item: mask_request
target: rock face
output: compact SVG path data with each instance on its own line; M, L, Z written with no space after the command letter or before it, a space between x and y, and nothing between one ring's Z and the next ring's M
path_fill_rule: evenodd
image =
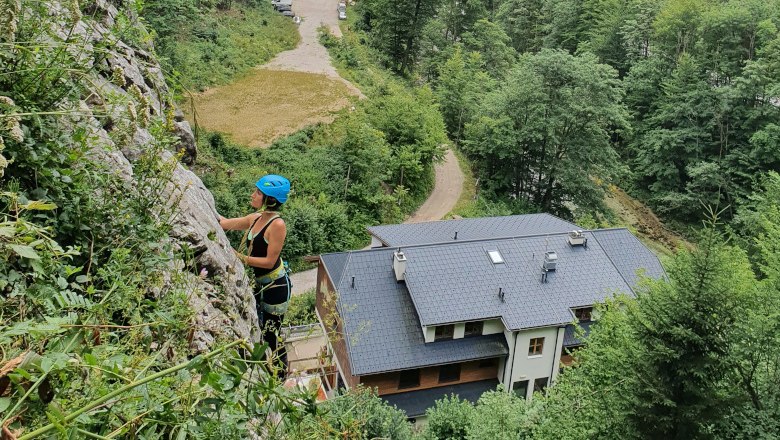
M74 14L63 3L51 1L49 10L53 17L62 16L63 27L52 30L59 38L76 37L84 42L83 61L92 68L93 77L84 82L88 89L80 104L90 132L92 158L106 164L122 179L132 183L134 161L143 153L152 150L156 141L149 124L152 119L167 120L168 130L179 140L174 147L185 164L191 164L196 158L196 143L191 127L170 104L169 92L159 65L152 55L153 47L133 47L118 39L112 31L119 13L114 4L104 0L95 0L83 8L93 20L85 15L74 25L67 24ZM257 340L257 317L254 298L242 265L234 254L228 240L216 220L214 198L198 177L179 163L171 151L161 151L160 160L175 163L172 177L161 197L160 202L169 204L176 213L173 220L171 238L177 245L191 248L198 272L207 271L205 278L195 273L185 274L192 287L190 301L195 314L195 327L191 346L198 351L207 351L218 336ZM171 270L184 267L183 261L171 261ZM99 113L111 115L100 119L91 115ZM95 46L102 47L101 51L94 51Z

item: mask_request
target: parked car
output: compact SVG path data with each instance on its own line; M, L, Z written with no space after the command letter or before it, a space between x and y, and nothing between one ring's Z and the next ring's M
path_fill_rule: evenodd
M338 17L340 20L344 20L347 18L346 15L346 4L342 2L340 2L337 9L338 13Z
M288 17L295 17L295 15L293 11L289 10L283 10L285 11L281 11L282 15Z
M280 10L280 6L286 5L290 7L291 9L292 4L292 0L272 0L273 7L277 10Z
M285 4L281 4L277 6L277 10L278 12L282 12L291 11L291 5Z

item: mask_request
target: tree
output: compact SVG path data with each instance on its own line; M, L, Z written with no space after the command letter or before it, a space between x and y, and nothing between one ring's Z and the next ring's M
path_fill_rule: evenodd
M302 439L345 438L357 440L367 440L383 438L398 440L408 440L412 438L410 426L403 411L390 406L371 390L357 386L327 401L320 406L317 414L305 417L300 424L292 424L287 428L291 438Z
M497 25L487 20L482 19L477 21L473 26L471 30L463 35L463 43L466 50L479 53L483 62L482 68L494 78L502 78L511 67L515 60L515 51L509 46L510 40L504 31Z
M422 88L412 92L397 86L390 86L388 94L372 99L365 109L368 122L376 129L382 132L391 150L389 165L393 183L410 188L416 193L427 171L431 170L435 161L441 159L443 152L441 146L447 141L444 122L437 108L433 94L428 88Z
M602 184L609 181L616 171L617 156L611 142L612 135L627 127L627 113L622 101L622 93L615 70L598 62L593 55L572 56L560 50L544 50L537 54L522 55L517 65L498 89L486 97L480 109L481 116L466 125L464 149L476 162L479 172L485 179L488 190L499 196L521 200L540 209L567 216L571 216L571 203L582 209L599 208L602 202Z
M496 17L496 22L500 24L511 40L512 47L519 53L532 52L538 52L543 46L547 23L544 11L545 0L505 0L499 7Z
M487 3L485 0L444 0L438 12L438 18L445 26L445 34L447 39L452 42L458 42L463 34L470 31L476 22L482 19L486 19L488 14Z
M700 439L709 438L771 438L778 434L778 367L780 360L778 341L777 284L769 280L758 281L751 270L744 251L728 244L711 222L702 234L699 248L692 251L680 250L667 266L668 279L641 281L635 299L621 296L601 307L601 319L593 326L585 347L575 353L576 366L564 372L543 402L543 416L536 433L539 438L636 438ZM772 214L769 230L780 230L780 214ZM773 258L766 264L776 267L777 259ZM774 255L777 248L767 254Z
M426 410L427 423L421 437L426 440L466 440L469 427L473 421L474 407L471 403L465 400L460 400L458 396L453 394L435 402L435 406Z
M500 388L498 390L490 391L483 394L478 401L470 423L467 430L467 440L493 439L498 440L514 440L520 438L529 438L534 423L533 416L533 405L518 397L513 393L508 393Z
M691 181L688 168L704 160L719 156L717 151L712 150L711 137L717 105L715 95L705 79L698 63L688 55L681 57L675 70L661 85L662 98L655 101L656 108L639 127L633 148L637 153L636 168L639 175L643 176L642 184L646 184L651 191L655 208L662 212L673 213L683 218L699 211L698 194L685 190Z
M462 46L457 46L453 55L442 67L435 92L437 98L440 105L441 112L451 138L459 142L462 138L464 124L473 118L477 111L479 100L483 92L493 88L493 80L480 68L481 62L481 56L477 53L464 53Z
M417 58L422 31L428 21L432 18L439 4L439 0L366 0L359 3L365 22L367 22L371 39L371 44L382 52L388 59L390 67L397 72L408 73L412 70Z

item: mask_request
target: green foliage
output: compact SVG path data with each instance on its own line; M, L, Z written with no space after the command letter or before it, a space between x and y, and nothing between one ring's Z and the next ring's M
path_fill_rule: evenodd
M434 16L440 0L366 0L358 3L358 10L370 39L371 44L381 52L386 58L388 67L397 72L406 74L411 72L417 59L422 31L428 21Z
M777 349L777 287L774 276L760 282L752 272L744 252L724 243L724 238L710 226L704 233L698 251L680 250L668 266L669 280L644 281L637 299L622 298L609 302L602 308L598 325L593 327L585 348L575 353L577 366L564 372L543 403L542 421L535 434L541 438L728 438L773 437L779 433L775 417L778 411L777 368L780 353ZM764 259L766 267L774 267L776 260ZM773 218L771 230L778 227Z
M453 140L460 141L463 135L463 130L466 123L477 116L479 101L485 90L489 90L493 88L492 80L485 71L480 68L481 58L478 53L469 53L465 54L461 47L457 46L452 56L445 62L440 71L435 92L448 132Z
M529 403L513 394L500 388L485 393L479 398L473 416L472 421L467 430L467 440L475 440L489 438L493 439L508 440L520 438L526 438L531 434L534 423L534 405Z
M601 207L604 183L617 172L616 155L610 139L616 131L626 127L626 111L621 101L622 92L613 69L598 62L592 55L572 56L560 51L545 50L535 55L524 55L514 70L499 88L485 97L477 118L466 126L464 149L475 162L489 192L499 196L515 198L544 211L557 213L567 217L571 216L568 201L585 210Z
M247 438L248 420L261 420L273 413L289 414L294 420L310 408L311 395L287 392L261 362L266 346L249 347L241 341L216 341L212 353L192 353L189 346L194 331L188 297L200 286L186 251L168 237L176 199L170 200L171 176L178 158L168 152L175 141L166 120L150 117L142 96L130 87L127 93L104 94L99 97L114 108L110 117L93 108L98 124L85 117L80 103L97 75L86 63L100 64L106 49L123 50L118 39L106 39L97 47L86 45L77 32L67 31L82 17L76 8L65 17L41 3L25 2L24 21L9 17L17 29L1 38L18 43L0 45L0 137L3 147L3 175L0 181L0 336L3 376L0 381L0 425L12 431L24 430L14 438L27 440L46 434L67 438L214 438ZM152 140L139 148L132 174L124 177L103 162L111 152L105 148L125 148L138 128L147 128ZM108 31L121 38L128 23L122 18ZM107 136L96 131L103 125L110 128ZM65 32L52 32L60 25Z
M170 72L169 80L174 80L174 86L200 91L210 86L224 84L253 67L268 61L279 52L294 48L300 38L291 20L273 11L270 2L249 0L216 4L194 0L146 0L141 15L155 33L154 37L157 51L166 70Z
M460 400L459 397L453 394L436 401L434 407L430 408L426 411L427 422L421 437L424 439L436 440L440 439L455 440L466 440L469 426L473 423L472 419L475 413L473 405L469 402L464 400Z
M292 437L301 440L329 438L344 438L362 440L385 438L396 440L407 440L412 438L410 427L403 412L389 405L372 391L361 386L352 389L322 404L317 415L306 416L299 425L290 427Z
M470 31L463 34L463 44L466 50L470 52L480 53L482 62L481 68L488 73L494 78L502 78L511 68L515 62L516 54L515 50L510 45L510 39L501 27L485 19L482 19L475 22Z
M414 194L421 190L415 185L423 180L426 173L431 171L434 162L441 159L443 152L442 146L447 140L444 124L433 97L433 93L427 88L411 91L391 84L385 94L372 99L365 108L367 119L372 126L382 132L391 149L390 168L392 182L410 188Z
M316 291L313 289L299 295L295 295L291 297L289 309L284 316L284 326L298 326L310 324L315 324L319 322L315 312L316 296Z

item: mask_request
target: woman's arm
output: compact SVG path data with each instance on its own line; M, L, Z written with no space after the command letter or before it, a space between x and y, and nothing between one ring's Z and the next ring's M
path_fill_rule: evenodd
M249 228L252 221L258 214L251 214L247 216L238 218L225 218L218 214L217 216L219 223L223 230L245 230Z
M280 254L286 237L286 226L283 220L280 219L273 222L268 228L267 233L268 248L266 257L252 257L239 254L239 258L249 266L267 269L272 269Z

